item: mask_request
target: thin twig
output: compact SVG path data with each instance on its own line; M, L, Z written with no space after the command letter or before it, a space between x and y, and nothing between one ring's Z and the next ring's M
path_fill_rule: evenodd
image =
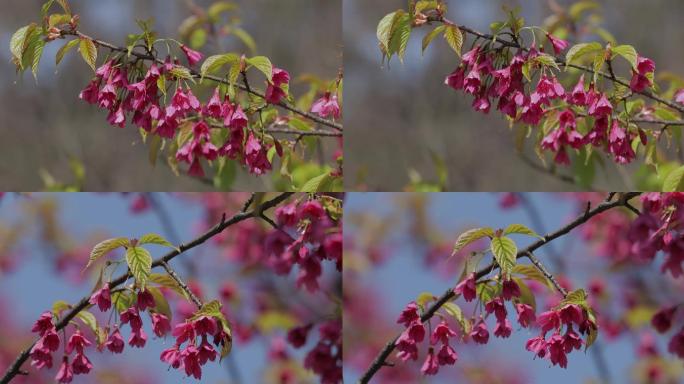
M530 251L525 254L528 258L541 273L550 281L551 281L554 286L563 297L567 297L567 290L560 285L560 284L550 272L546 268L536 256Z
M195 305L200 309L203 305L201 301L192 291L171 267L166 262L162 260L161 265L171 277L180 287L188 296Z

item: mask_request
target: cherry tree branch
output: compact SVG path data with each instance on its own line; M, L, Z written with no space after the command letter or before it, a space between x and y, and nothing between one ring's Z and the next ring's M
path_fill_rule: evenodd
M483 33L463 25L458 25L438 14L436 15L430 15L426 18L428 22L439 22L459 28L463 32L480 38L498 43L502 46L519 49L524 51L528 51L528 49L513 41L509 41L490 34ZM600 71L595 71L592 67L574 64L568 64L564 58L551 55L557 64L565 67L569 67L581 70L588 73L595 74L611 81L629 88L630 86L629 82L624 81L611 74ZM684 105L679 105L672 101L663 98L647 90L635 93L637 93L676 110L680 112L684 113ZM684 125L684 121L676 121L677 125ZM667 124L673 125L668 122Z
M630 200L640 195L640 192L628 192L626 193L617 194L618 198L614 200L612 199L615 194L610 193L609 198L592 209L589 205L586 210L579 216L569 223L552 233L546 235L532 244L517 253L516 258L526 257L533 252L545 245L569 233L576 228L590 220L591 218L611 209L619 207L626 207ZM396 336L384 346L366 371L360 379L359 383L364 384L368 383L375 374L384 366L388 365L387 359L394 350L396 341L399 336ZM452 287L450 288L435 301L421 316L421 322L428 322L442 306L456 297ZM484 277L493 271L497 267L495 262L492 263L474 273L476 281Z
M179 255L189 250L202 244L208 240L222 232L229 227L247 219L258 217L262 211L275 207L291 196L292 192L285 192L264 203L250 211L244 212L240 212L228 219L223 215L221 219L218 223L201 235L186 243L180 244L173 250L161 257L153 261L152 268L163 266ZM31 350L35 344L35 341L32 345L22 351L17 358L7 370L0 381L0 384L8 384L20 371L21 367L29 357ZM88 308L90 304L90 296L84 297L67 312L59 321L55 326L58 331L67 326L72 319L80 312ZM125 283L130 276L130 270L109 282L112 289Z
M304 117L315 122L329 127L339 131L343 130L342 124L322 118L312 113L302 110L283 101L275 105ZM262 99L265 99L265 94L246 85L241 83L232 83L221 77L210 75L206 75L202 77L200 73L193 69L187 68L190 72L193 78L203 79L208 79L215 82L229 85L233 85L241 89ZM77 30L61 30L61 36L70 35L85 39L88 39L98 46L104 47L116 52L130 53L126 47L122 47L97 39L91 37ZM151 54L138 52L132 49L130 55L134 56L139 59L151 61L163 65L164 61Z

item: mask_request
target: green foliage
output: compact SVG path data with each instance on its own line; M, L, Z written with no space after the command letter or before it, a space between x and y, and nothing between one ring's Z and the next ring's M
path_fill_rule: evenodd
M221 350L221 359L228 355L232 347L232 331L229 323L221 311L221 303L216 300L204 304L190 319L192 321L204 316L212 317L219 321L222 326L224 332L228 335L228 339L223 341L224 343Z
M509 277L516 263L517 257L517 246L513 240L505 236L501 236L492 238L491 245L491 250L494 258L500 267L503 277Z
M215 55L207 57L201 66L200 73L202 77L216 72L223 66L227 64L233 65L239 63L240 58L237 54L233 53L227 53L225 54Z
M383 54L383 60L387 57L388 63L395 54L399 56L400 60L403 60L404 55L411 31L411 15L400 9L394 12L388 14L382 18L377 27L376 35L379 41L379 45L380 49Z
M488 227L481 228L477 228L469 230L461 234L457 239L453 249L453 254L459 251L469 244L485 237L489 237L490 238L494 237L494 232L492 228Z
M460 58L464 38L462 33L458 26L450 25L445 28L444 35L445 39L449 45L456 53Z
M522 224L511 224L505 228L503 232L504 235L511 234L521 234L536 237L541 239L542 237L535 232L533 230Z
M155 287L147 286L146 289L153 297L155 301L155 306L154 310L158 313L164 314L171 322L172 316L172 312L170 308L169 304L166 298L159 289Z
M84 38L80 38L79 49L80 53L84 60L91 68L94 72L96 70L97 48L94 42L90 39Z
M611 48L612 54L612 59L619 55L628 61L633 69L636 69L637 65L638 56L636 51L634 47L630 45L621 45Z
M148 244L155 244L164 246L178 250L177 248L162 236L158 234L154 233L149 233L140 237L137 244L139 245Z
M446 27L446 25L440 25L435 28L427 34L424 37L422 41L422 50L423 54L424 52L432 41L437 36L441 33L445 31Z
M551 290L555 289L551 281L544 276L544 275L539 269L532 265L528 264L516 264L513 268L511 272L513 274L522 276L529 280L534 280L543 284Z
M84 323L94 334L98 334L98 326L97 321L94 315L88 311L82 310L76 314L76 317Z
M132 247L129 247L126 252L126 260L132 275L135 278L137 286L142 290L144 290L150 275L151 270L152 258L149 252L144 248L136 246Z
M681 166L673 170L668 173L664 180L662 190L666 192L684 191L684 166Z
M88 268L93 263L101 257L110 252L118 248L123 247L129 247L130 245L129 238L121 237L114 238L108 239L97 244L92 250L90 254L89 260L84 270Z
M425 309L425 305L430 302L435 300L435 296L432 293L428 292L424 292L420 293L416 300L416 302L423 310Z
M148 284L153 283L161 287L167 288L172 290L184 298L189 299L187 292L168 274L164 274L150 273L148 280Z
M520 289L521 295L519 299L521 303L529 305L536 310L536 300L534 295L529 287L523 279L517 277L513 277L513 279Z
M273 67L271 61L267 57L263 56L255 56L250 58L246 59L246 62L257 69L264 74L269 82L273 76L272 71Z
M596 42L592 42L590 43L583 43L575 45L569 49L566 55L566 64L568 65L577 63L581 59L588 56L591 60L593 62L595 56L600 54L601 56L604 52L604 47L600 44ZM567 71L567 65L566 68Z
M462 334L466 335L470 333L472 326L470 320L465 317L460 307L456 304L452 302L448 302L443 304L442 308L453 318L454 318L461 328Z
M72 49L74 47L79 44L79 39L74 39L65 43L58 51L56 55L56 65L59 65L66 53Z

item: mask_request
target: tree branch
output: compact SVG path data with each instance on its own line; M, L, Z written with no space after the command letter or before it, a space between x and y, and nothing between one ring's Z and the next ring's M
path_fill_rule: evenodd
M162 266L179 255L186 251L202 244L223 231L227 228L235 224L250 218L256 217L258 213L276 206L291 196L292 192L287 192L279 195L272 199L265 202L260 206L253 210L248 212L240 212L226 220L225 213L220 222L198 237L184 244L179 244L177 248L169 252L163 256L153 261L152 268ZM24 362L29 358L30 352L36 342L21 352L17 358L7 370L0 381L0 384L8 384L19 372ZM84 297L65 314L56 325L56 330L61 330L80 312L89 307L89 302L90 296ZM129 278L130 272L128 271L110 282L110 288L114 288L125 283L125 281Z
M625 207L629 200L639 195L639 192L628 192L619 195L621 196L614 201L605 201L592 209L588 209L582 214L571 222L552 233L546 235L532 244L517 253L516 258L521 258L550 242L571 232L572 230L585 223L592 218L608 210L618 207ZM368 383L371 379L383 366L387 365L386 360L395 348L395 343L399 336L396 336L393 340L389 341L376 357L359 381L359 383L364 384ZM450 288L441 296L421 315L421 322L428 322L442 306L456 297L452 287ZM475 279L478 280L489 274L497 267L493 261L492 263L476 272L475 273Z
M342 124L325 119L312 113L301 110L282 101L275 105L311 120L322 125L324 125L339 131L343 130ZM260 91L252 89L245 84L237 83L232 83L220 77L206 74L203 78L200 73L193 69L187 68L194 78L200 78L208 79L215 82L229 85L233 85L264 100L266 95ZM93 38L77 30L70 31L62 29L61 34L75 36L93 41L96 45L107 48L113 51L128 53L128 48L117 46L101 40ZM164 61L151 54L145 53L141 53L133 50L129 53L141 60L148 60L163 65Z

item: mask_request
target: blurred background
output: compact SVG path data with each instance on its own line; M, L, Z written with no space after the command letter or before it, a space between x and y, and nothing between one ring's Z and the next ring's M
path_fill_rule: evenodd
M345 140L347 158L345 183L347 188L388 191L401 190L419 177L424 181L438 183L441 161L448 172L446 190L469 191L565 190L577 188L532 167L516 153L513 135L504 119L493 109L488 116L475 112L471 106L472 99L443 85L444 78L456 68L459 62L442 37L436 38L421 58L421 40L428 29L413 30L403 65L395 58L389 67L383 67L376 37L376 25L384 15L407 6L405 0L345 0L343 4L345 55L344 59L347 72L347 99L347 130ZM633 45L639 53L654 60L657 66L656 75L666 72L684 74L684 51L677 48L684 37L681 16L684 11L684 2L676 0L602 0L605 29L612 33L619 43ZM544 18L551 14L548 0L450 0L448 17L457 23L469 26L483 32L488 32L490 23L505 18L501 5L520 6L527 25L542 25ZM604 171L598 171L594 187L609 190L630 190L624 176L632 170L618 169L609 160ZM541 164L529 146L523 155L537 166ZM568 5L575 1L557 0L560 5ZM470 40L464 43L464 48L469 47Z
M93 246L104 239L115 237L137 238L146 233L158 233L174 244L186 243L218 222L222 212L229 218L241 209L250 194L244 193L163 193L137 194L35 193L30 195L8 194L0 198L0 370L3 374L19 352L37 338L30 328L38 317L58 300L74 303L91 292L102 264L98 263L82 273ZM144 348L132 348L127 343L122 354L100 353L92 346L85 351L95 367L89 374L75 376L74 384L223 383L227 384L266 383L283 383L284 377L299 383L316 383L318 378L302 367L302 360L318 339L318 332L313 330L304 346L296 350L284 341L287 328L318 318L318 314L333 310L328 298L319 292L315 294L295 288L296 271L286 275L277 275L263 262L264 237L270 228L261 221L247 220L229 228L205 243L172 260L170 265L203 302L219 300L232 326L234 342L232 352L221 362L209 362L202 367L202 380L196 380L158 360L162 351L173 346L174 338L170 335L162 339L153 334L148 314L141 314L148 339ZM23 366L30 376L17 376L11 383L24 384L53 383L62 358L59 352L54 354L55 367L38 371L30 365L30 358ZM175 325L196 309L193 304L173 294L167 294ZM340 287L339 274L330 263L324 263L320 286L332 295ZM95 308L90 309L102 326L112 317ZM147 248L155 259L169 251L163 247L152 245ZM124 256L118 249L102 259L117 260ZM130 329L125 325L121 331L124 340L128 340ZM92 342L92 333L87 329L83 331ZM264 213L273 218L273 209ZM118 276L123 270L119 268L113 275Z
M568 368L563 369L525 350L525 341L538 335L538 329L521 328L509 309L513 330L511 338L503 339L493 336L494 320L487 319L490 336L488 345L450 341L460 358L454 366L441 366L437 376L425 376L419 373L427 352L427 341L419 346L418 361L402 363L393 351L387 361L394 366L383 366L370 383L448 383L526 384L543 383L572 384L626 383L673 384L682 382L684 363L666 350L672 332L659 336L650 325L650 318L658 306L681 302L682 281L660 273L661 258L645 265L619 259L620 250L631 248L623 224L631 216L626 210L616 209L596 217L585 225L534 252L567 290L583 288L588 292L591 305L598 313L600 332L596 343L586 352L576 351L568 355ZM480 240L450 258L453 245L458 235L469 229L481 227L503 228L514 223L523 224L541 234L553 232L578 216L590 201L594 207L605 198L606 194L568 193L561 194L543 193L500 194L488 193L350 193L345 202L344 313L345 382L355 383L384 346L405 328L396 320L408 303L425 293L439 296L456 285L463 269L464 259L473 251L482 251L489 246ZM535 294L538 314L546 310L556 293L527 280ZM459 299L455 301L467 319L475 316L476 306ZM514 236L519 249L533 242L534 238ZM650 356L644 352L646 344L658 353ZM661 375L650 378L646 374L652 368ZM452 329L459 329L451 317L446 315ZM680 319L673 323L680 330ZM433 329L439 321L432 321Z
M40 18L40 10L43 0L10 0L4 2L0 20L0 118L0 174L3 190L41 190L45 186L39 171L50 175L59 183L73 184L75 178L71 158L85 166L84 190L103 191L205 190L214 188L182 175L177 178L161 160L154 168L149 164L147 149L143 147L138 132L129 125L125 130L110 126L105 120L106 113L78 99L78 93L94 75L75 50L69 53L56 71L54 57L62 43L48 44L45 48L36 83L30 73L25 73L21 79L15 76L9 48L10 37L19 28ZM237 0L238 12L230 14L242 19L242 27L256 42L258 54L268 56L275 65L287 69L293 76L292 94L299 95L309 87L293 80L306 73L327 79L334 79L342 62L342 30L340 14L341 0L291 0ZM140 32L135 20L155 19L154 28L160 37L179 38L178 28L182 20L191 15L189 3L204 7L214 2L209 0L148 0L132 1L104 0L98 1L70 0L73 11L81 16L81 30L90 35L118 45L124 45L127 34ZM258 179L239 169L233 188L237 190L269 190L269 175ZM225 51L247 52L247 48L236 38L228 37L223 40ZM337 146L336 140L324 140L323 159L327 164ZM217 53L211 43L202 50L205 56ZM100 57L104 57L106 50L101 50Z

